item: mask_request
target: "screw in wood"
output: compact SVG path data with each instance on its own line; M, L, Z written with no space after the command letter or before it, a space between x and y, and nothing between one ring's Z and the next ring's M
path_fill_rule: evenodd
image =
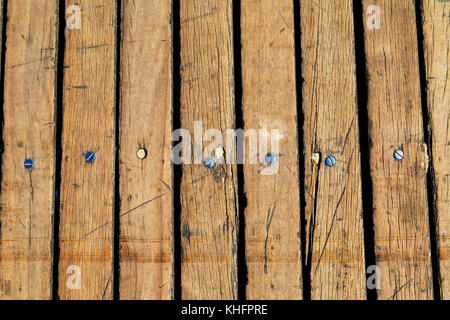
M212 158L208 158L206 159L205 159L204 163L205 167L210 168L212 168L214 164L214 160Z
M34 166L34 161L32 159L29 159L25 160L24 164L25 168L31 170Z
M326 158L325 163L328 167L332 167L335 166L336 162L336 161L335 157L331 156L330 156Z
M147 154L147 151L143 148L139 148L141 149L138 149L137 153L137 157L142 160L146 158Z
M90 163L94 162L95 158L95 153L91 152L87 152L85 156L85 158L86 162Z
M396 150L394 153L394 158L397 160L403 160L404 156L404 155L403 151L399 149L400 150Z
M272 164L274 163L276 159L275 160L275 155L271 154L273 153L268 153L265 158L265 162L268 164Z

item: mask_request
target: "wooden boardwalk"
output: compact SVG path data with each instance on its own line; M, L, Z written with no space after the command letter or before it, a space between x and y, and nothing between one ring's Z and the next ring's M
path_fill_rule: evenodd
M0 299L125 299L129 300L262 299L377 299L381 300L450 299L450 89L449 81L450 37L450 2L446 0L201 0L0 0L2 132L0 173Z

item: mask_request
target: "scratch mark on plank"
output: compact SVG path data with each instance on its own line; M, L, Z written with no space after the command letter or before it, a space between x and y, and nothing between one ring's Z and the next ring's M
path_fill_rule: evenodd
M315 272L317 272L321 259L323 255L332 230L337 212L346 190L346 186L345 185L339 199L334 211L331 224L323 247L320 255L316 265Z
M95 45L83 47L77 47L74 49L79 50L83 50L94 49L99 48L106 47L110 46L107 44L102 44L98 45Z
M102 300L104 300L105 296L111 280L111 275L108 279L106 286L102 295Z
M165 192L163 193L158 195L150 199L131 209L119 215L121 216L118 217L122 217L146 205L166 195L172 193L170 192ZM102 228L108 225L113 221L110 220L96 228L90 231L78 239L81 240ZM194 180L189 183L188 182L185 186L195 183L202 180L203 179L209 175L205 175L201 177Z
M410 283L412 282L412 279L411 279L397 289L395 289L393 295L386 300L394 299L397 294Z
M146 201L135 207L129 210L124 213L123 213L118 217L122 217L134 211L143 206L168 194L170 193L168 192L166 192L159 195L158 195L151 199ZM111 219L100 226L94 229L82 236L82 237L78 239L81 240L85 238L89 235L95 232L111 223Z
M9 68L13 69L19 67L27 65L38 62L47 60L51 58L52 57L44 57L46 58L37 59L26 62L20 64L14 65L9 66Z
M16 217L18 216L14 214L14 216L17 220L22 226L25 230L26 228L26 227L22 221L21 221L19 217Z
M281 158L280 160L281 162L288 170L297 181L299 181L298 175L297 177L294 173Z
M33 186L32 175L31 171L29 172L30 186L30 193L31 197L29 203L29 212L28 231L28 243L29 247L31 247L32 229L32 204L34 200L34 190Z
M198 19L202 19L204 18L212 15L219 11L219 8L215 7L213 7L212 9L211 7L211 12L210 12L196 16L182 20L180 24L185 24L185 23L194 21Z
M270 205L267 213L266 222L266 229L264 245L264 273L267 274L267 244L269 232L272 220L276 206L276 201L271 211Z
M171 187L163 180L160 178L158 179L170 190L168 191L172 191Z
M345 148L349 135L354 123L355 118L353 118L350 124L346 134L344 140L341 152L341 154L344 152Z

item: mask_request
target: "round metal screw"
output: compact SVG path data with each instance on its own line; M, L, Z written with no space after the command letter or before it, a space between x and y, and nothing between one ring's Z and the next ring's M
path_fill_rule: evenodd
M31 170L34 166L34 161L30 159L26 159L28 160L25 160L24 164L25 168Z
M400 150L396 150L394 153L394 158L397 160L403 160L404 156L404 155L403 151L399 149Z
M275 155L271 154L273 153L268 153L265 158L265 162L268 164L272 164L274 163L276 159L275 160Z
M336 161L335 157L331 156L330 156L326 158L325 163L328 167L332 167L335 166L336 162Z
M90 163L94 162L95 158L95 153L91 152L87 152L85 156L85 158L86 162Z
M210 168L212 168L214 164L214 160L212 158L208 158L206 159L205 159L204 163L205 167Z
M137 157L142 160L146 158L147 154L147 151L143 148L142 148L138 150L137 153Z

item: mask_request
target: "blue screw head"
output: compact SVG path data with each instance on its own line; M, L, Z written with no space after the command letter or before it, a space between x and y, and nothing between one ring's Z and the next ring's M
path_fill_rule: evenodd
M394 158L397 160L403 160L404 156L404 155L403 151L399 149L400 150L396 150L394 153Z
M31 170L34 166L34 161L30 159L26 159L28 160L25 160L24 164L25 168Z
M85 156L85 158L86 162L90 163L94 162L95 158L95 153L91 152L87 152Z
M205 167L210 168L212 168L214 164L214 160L212 158L208 158L206 159L205 159L204 163Z
M272 164L274 163L276 159L275 160L275 155L271 154L273 153L268 153L265 157L265 162L268 164Z
M336 162L336 161L335 157L331 156L330 156L326 158L325 163L328 167L332 167L335 166Z

